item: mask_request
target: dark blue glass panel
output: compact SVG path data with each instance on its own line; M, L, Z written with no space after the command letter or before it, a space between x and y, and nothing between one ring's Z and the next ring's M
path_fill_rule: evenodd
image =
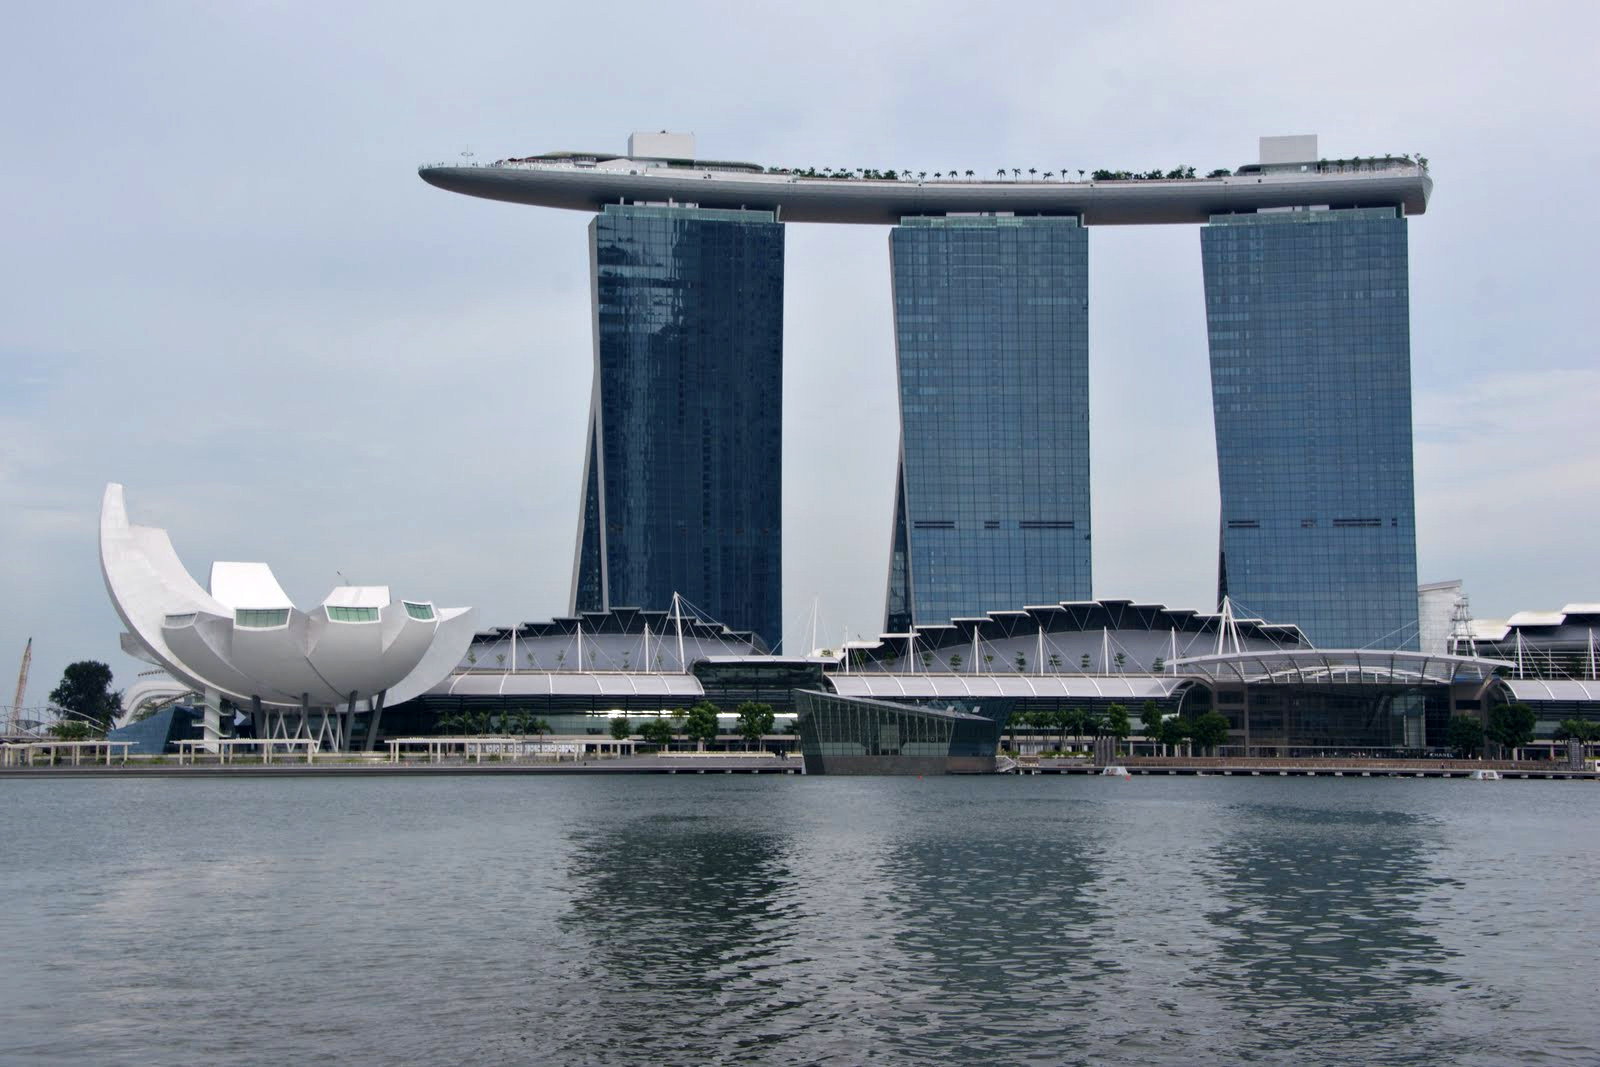
M902 630L907 618L926 624L1029 604L1088 599L1091 595L1087 295L1087 234L1074 218L989 217L906 219L890 233L902 436L902 480L898 489L887 625Z
M1409 350L1407 224L1395 208L1216 216L1201 233L1222 511L1219 595L1231 596L1237 612L1298 625L1318 647L1417 648L1417 591Z
M597 508L586 505L574 601L597 580L603 605L668 609L675 591L704 612L737 630L753 630L771 646L781 638L781 496L783 228L770 213L677 208L608 206L591 224L597 375L589 470L598 494ZM604 562L599 575L586 555L592 551Z

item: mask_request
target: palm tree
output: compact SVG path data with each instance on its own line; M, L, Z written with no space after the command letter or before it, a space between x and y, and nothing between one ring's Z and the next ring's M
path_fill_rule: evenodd
M1053 178L1055 172L1051 171L1047 171L1043 173L1043 178L1047 181Z
M964 172L966 177L970 179L974 177L974 172L969 169Z
M1012 172L1014 179L1020 179L1021 168L1012 168Z
M996 173L999 177L1003 178L1006 172L1004 168L999 168Z
M1030 175L1030 179L1031 181L1037 172L1035 168L1028 168L1028 172Z

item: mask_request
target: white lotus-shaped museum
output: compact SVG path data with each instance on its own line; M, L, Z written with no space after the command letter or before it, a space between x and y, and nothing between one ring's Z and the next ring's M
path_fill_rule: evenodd
M447 676L460 661L472 639L471 608L437 608L428 600L391 601L388 586L335 587L315 610L303 612L293 605L265 562L214 562L211 567L208 592L193 579L181 563L165 530L131 524L125 507L123 485L108 484L102 503L100 538L102 573L113 605L125 627L123 649L160 666L201 693L215 692L270 718L272 708L298 708L297 732L306 728L309 709L341 709L349 716L335 743L349 743L349 723L358 709L375 711L417 696ZM377 726L368 727L368 744Z

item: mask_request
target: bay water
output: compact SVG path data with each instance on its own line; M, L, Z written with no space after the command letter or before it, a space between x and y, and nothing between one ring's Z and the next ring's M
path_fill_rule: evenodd
M0 1062L21 1064L556 1063L964 1064L1167 1063L1591 1064L1600 1059L1600 786L1587 782L1135 777L833 778L683 776L549 777L0 780Z

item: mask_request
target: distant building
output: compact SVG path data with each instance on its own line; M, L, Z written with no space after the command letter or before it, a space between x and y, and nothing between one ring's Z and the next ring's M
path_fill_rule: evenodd
M594 303L595 373L572 599L573 613L623 606L666 609L677 594L737 629L753 630L769 648L781 640L782 333L784 231L771 212L607 205L589 226Z
M1420 584L1418 590L1418 611L1419 649L1426 652L1452 652L1452 637L1456 628L1458 616L1465 617L1466 599L1461 579Z
M1403 156L1324 160L1312 135L1261 138L1258 162L1212 172L1002 172L993 179L906 171L790 169L698 157L691 134L635 133L625 154L559 151L471 166L423 166L421 179L446 190L508 202L593 212L596 373L572 609L597 611L624 604L663 609L674 592L773 647L781 635L779 526L783 226L796 221L890 226L902 437L893 506L886 630L983 612L985 604L1081 600L1091 595L1087 377L1088 226L1200 224L1221 496L1218 593L1256 616L1297 625L1322 648L1417 648L1416 564L1409 369L1408 219L1426 211L1433 184L1423 161Z
M1413 479L1406 217L1396 207L1217 215L1201 231L1222 515L1218 592L1257 616L1294 622L1318 647L1417 649L1417 576Z
M429 600L392 600L388 586L339 586L307 612L295 607L265 562L214 561L205 589L186 571L165 530L132 523L126 510L123 485L107 485L101 508L99 538L101 571L111 603L125 628L121 646L131 655L164 669L172 680L161 685L182 694L184 685L200 699L202 738L214 741L233 732L235 715L225 712L224 701L248 717L252 737L314 742L325 749L374 749L386 700L402 704L447 676L472 641L471 608L438 608ZM149 731L175 730L176 713Z
M807 774L930 775L994 772L999 741L1007 713L992 710L987 715L953 706L916 705L850 697L810 690L797 692L798 727Z
M901 433L886 614L887 631L981 613L987 605L1087 599L1091 594L1087 232L1073 217L906 218L890 234Z

